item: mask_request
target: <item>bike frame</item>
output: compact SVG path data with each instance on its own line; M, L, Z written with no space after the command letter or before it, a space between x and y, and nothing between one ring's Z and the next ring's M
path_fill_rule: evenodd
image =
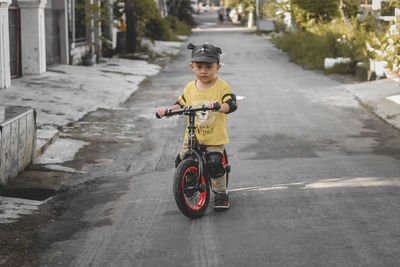
M187 131L188 135L188 149L181 161L176 167L173 183L173 188L175 200L179 209L181 210L183 214L191 218L197 218L203 215L207 207L209 202L211 185L210 180L211 180L206 167L206 146L199 144L196 137L196 128L195 121L197 112L211 110L220 110L221 106L217 101L213 106L213 108L210 108L205 105L198 107L189 106L178 110L166 110L163 116L186 115L188 119ZM226 183L228 183L228 174L230 171L230 166L228 165L226 151L224 150L222 163L225 169L226 177ZM162 118L157 111L156 116L158 119ZM193 174L197 177L192 176Z
M201 150L197 148L198 146L197 141L196 143L195 128L196 130L195 124L195 120L196 112L190 112L189 116L188 133L188 150L185 154L183 159L192 158L190 157L195 157L199 164L198 169L199 169L197 178L197 182L199 182L204 173L204 163L202 155Z
M188 116L189 122L188 127L188 150L185 154L184 158L182 160L194 157L197 161L199 163L198 170L197 184L199 184L201 177L206 176L205 179L209 180L207 175L205 175L204 169L204 164L205 162L202 156L201 148L198 148L198 145L196 141L195 130L196 129L195 122L196 112L201 111L214 110L218 110L221 108L221 104L217 102L212 109L209 108L205 105L199 107L195 107L189 106L182 109L176 110L171 109L166 111L165 116L182 115L182 114ZM161 118L157 112L156 114L156 118Z

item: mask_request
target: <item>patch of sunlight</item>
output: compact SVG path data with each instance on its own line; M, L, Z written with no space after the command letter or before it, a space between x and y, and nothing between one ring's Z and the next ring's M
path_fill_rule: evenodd
M247 187L241 188L229 189L229 192L247 191L262 191L277 190L288 189L288 187L284 186L279 186L263 187L259 186L257 187Z
M386 98L398 104L400 104L400 95L395 95L393 96L388 97Z
M288 189L288 187L284 186L274 186L272 187L263 187L256 190L259 191L264 191L277 190Z
M318 182L314 183L307 184L303 189L317 189L326 188L347 187L366 187L389 186L400 186L400 179L384 179L373 177L368 178L366 177L357 177L359 178L341 179L332 179L322 180Z
M294 183L281 184L275 185L278 186L291 186L302 185L306 183L304 182L298 182Z
M393 186L400 187L400 178L386 178L386 179L375 177L358 177L354 178L341 178L323 179L318 181L314 183L296 182L294 183L280 184L268 186L264 186L246 187L229 189L229 192L245 192L268 191L276 190L293 189L316 189L335 188L344 187L348 188L353 187L370 187L389 186Z

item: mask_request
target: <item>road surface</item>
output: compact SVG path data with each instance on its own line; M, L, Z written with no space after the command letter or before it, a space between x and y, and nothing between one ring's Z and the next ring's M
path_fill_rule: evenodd
M400 141L399 132L364 110L343 87L341 83L319 72L306 70L290 62L286 54L274 47L269 39L238 28L232 29L210 22L194 32L187 42L199 44L207 41L223 48L222 67L218 75L229 83L239 99L239 109L228 117L228 130L231 142L227 147L231 165L230 190L231 207L228 211L216 213L210 207L201 219L191 220L182 215L175 204L172 193L172 176L174 172L174 160L182 142L185 123L183 118L156 120L153 115L157 107L173 105L185 85L195 77L189 67L190 51L183 47L176 59L165 66L161 72L148 81L121 107L111 110L99 110L88 115L81 121L62 130L62 136L89 142L67 166L83 171L70 176L64 190L54 197L51 206L56 212L54 218L37 233L37 244L31 256L35 264L44 266L317 266L394 266L400 263L400 181L399 177ZM199 19L204 22L217 20L216 14L204 14Z

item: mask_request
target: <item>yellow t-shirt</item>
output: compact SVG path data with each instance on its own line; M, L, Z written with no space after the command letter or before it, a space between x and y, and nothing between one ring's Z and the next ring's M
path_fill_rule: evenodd
M219 112L206 111L204 112L197 112L195 120L196 130L195 130L197 141L202 145L224 145L230 142L229 140L226 128L226 124L227 114ZM210 102L217 101L222 104L231 99L232 90L228 84L223 80L217 77L215 84L206 90L199 90L196 86L196 79L188 83L184 89L183 95L179 97L178 102L183 106L192 106L196 107L204 105ZM186 129L185 140L188 140L188 129Z

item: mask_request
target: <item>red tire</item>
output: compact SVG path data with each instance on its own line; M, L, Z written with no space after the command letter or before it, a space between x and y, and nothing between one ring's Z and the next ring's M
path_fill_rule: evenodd
M204 213L208 205L210 197L210 188L208 180L204 177L201 178L200 185L204 190L198 190L198 186L196 186L196 178L198 174L198 162L190 159L186 159L181 162L176 169L173 186L173 191L176 203L181 212L188 217L192 218L196 218L201 217Z

